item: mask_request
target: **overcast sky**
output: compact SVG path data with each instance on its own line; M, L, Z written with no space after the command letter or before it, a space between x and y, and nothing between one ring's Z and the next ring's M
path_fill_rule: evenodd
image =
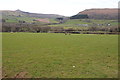
M117 8L118 6L118 1L120 0L0 0L0 10L15 10L19 9L23 11L37 13L53 14L58 14L67 16L71 16L77 14L77 13L86 9L97 8Z

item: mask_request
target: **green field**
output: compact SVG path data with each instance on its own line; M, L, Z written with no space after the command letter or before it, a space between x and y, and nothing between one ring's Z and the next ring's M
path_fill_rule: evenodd
M112 27L113 26L118 26L118 21L116 20L104 20L90 19L70 19L65 22L61 24L54 25L50 25L48 26L53 26L57 27L61 26L70 27L83 27L78 25L79 24L88 24L89 26L93 26L95 24L103 24L103 26L106 26L106 24L110 23Z
M118 74L118 36L116 35L105 35L85 34L73 34L69 35L50 33L3 33L3 77L5 76L10 78L11 77L15 77L15 75L21 72L27 72L27 76L26 74L25 77L42 78L116 78Z
M64 27L62 28L67 29L71 28L76 30L80 29L81 30L86 30L90 28L91 27L96 26L98 28L106 28L117 27L118 25L118 21L116 20L104 20L90 19L70 19L66 21L65 22L60 24L49 25L47 26L54 27ZM107 24L110 24L110 26L107 26ZM87 25L88 26L83 26L83 25Z

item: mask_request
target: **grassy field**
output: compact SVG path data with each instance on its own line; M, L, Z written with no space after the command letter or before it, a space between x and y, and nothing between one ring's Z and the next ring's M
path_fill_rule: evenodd
M116 35L105 35L85 34L73 34L69 35L50 33L3 33L3 76L10 77L15 77L16 74L23 72L24 73L28 73L24 76L26 77L43 78L116 78L118 73L118 36Z
M64 23L55 25L50 25L48 26L55 27L61 27L62 26L66 28L68 27L77 28L88 28L80 25L78 24L86 24L89 26L87 27L92 26L95 24L102 24L101 28L102 27L106 27L107 24L112 24L109 26L118 26L118 21L116 20L99 20L95 19L97 20L93 19L70 19L68 20Z

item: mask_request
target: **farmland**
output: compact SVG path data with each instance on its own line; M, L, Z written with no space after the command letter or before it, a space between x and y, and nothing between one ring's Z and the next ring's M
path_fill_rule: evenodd
M104 20L90 19L70 19L65 22L61 24L51 25L48 26L53 27L61 27L68 28L81 29L88 29L88 28L93 26L102 27L106 27L107 28L108 27L109 28L118 26L118 21L116 20ZM112 24L109 26L107 26L107 24ZM99 24L99 25L98 26L98 24Z
M97 34L119 34L120 30L118 26L119 23L116 17L117 17L117 13L116 10L117 10L116 8L113 16L112 12L111 14L110 12L111 16L107 16L108 13L102 11L102 12L106 14L106 15L101 15L103 14L98 14L98 18L96 15L96 18L89 17L85 18L80 17L80 15L75 15L79 17L76 17L76 19L74 14L74 17L72 16L69 17L60 15L52 14L44 14L32 13L19 10L11 11L7 10L3 10L2 13L2 19L3 25L2 32L32 32L36 33L43 32L49 33L47 32L58 33L62 33L66 32L73 33L77 33L92 34L96 33ZM113 11L110 10L114 10L114 9L107 10L111 12ZM87 15L85 16L90 16L88 15ZM101 8L100 10L101 12Z
M15 78L16 74L23 73L27 73L24 77L29 78L33 77L34 78L116 78L118 73L118 35L105 35L85 34L77 34L65 35L61 33L56 34L54 33L21 33L17 32L19 33L3 33L3 44L2 48L3 54L3 77Z

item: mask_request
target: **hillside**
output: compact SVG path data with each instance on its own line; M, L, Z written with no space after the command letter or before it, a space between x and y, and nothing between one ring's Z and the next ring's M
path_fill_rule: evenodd
M8 22L16 22L23 21L31 23L32 22L37 22L35 21L40 22L42 22L47 23L45 22L49 23L48 22L52 23L56 23L57 21L54 20L59 17L65 17L61 15L51 14L44 14L32 13L26 12L19 10L14 11L8 10L1 10L0 12L2 12L2 18L6 20ZM48 21L41 20L39 19L45 19Z
M26 12L19 10L14 11L6 10L2 10L2 15L8 15L21 16L26 16L31 17L44 18L52 18L63 17L65 16L54 14L48 14L34 13Z
M116 8L102 8L104 9L100 8L102 9L98 8L99 9L95 8L97 9L87 9L83 11L78 13L78 15L83 14L87 14L88 15L90 19L118 19L118 9Z

